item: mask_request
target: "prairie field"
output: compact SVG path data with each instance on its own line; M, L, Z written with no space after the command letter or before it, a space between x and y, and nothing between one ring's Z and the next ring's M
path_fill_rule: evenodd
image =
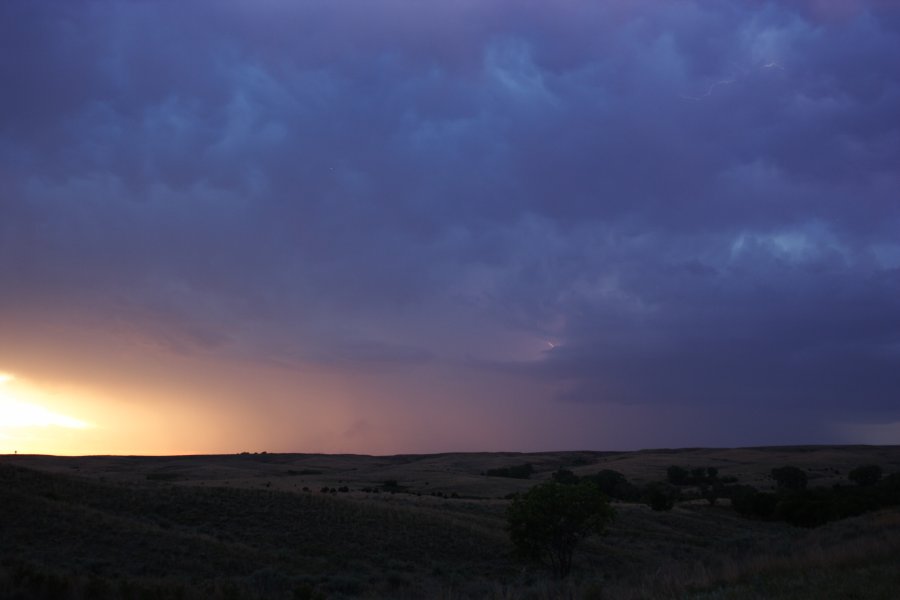
M670 510L657 512L640 502L612 502L617 516L604 535L589 538L577 552L571 577L558 582L539 566L517 560L505 529L508 500L563 468L582 476L613 468L637 484L665 480L667 467L716 468L720 475L760 489L772 488L771 469L790 464L806 471L810 488L847 484L847 472L862 464L878 464L886 474L900 472L900 446L817 447L652 450L632 452L483 453L382 456L245 453L232 455L159 457L6 455L0 458L0 598L472 598L597 599L667 598L726 599L786 598L898 598L900 593L900 513L896 507L808 528L740 516L724 500L713 505L688 493ZM534 471L528 479L494 476L487 472L528 463Z

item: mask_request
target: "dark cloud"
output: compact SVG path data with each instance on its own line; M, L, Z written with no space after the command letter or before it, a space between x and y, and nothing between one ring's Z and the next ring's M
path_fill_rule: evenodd
M366 371L382 365L397 374L435 362L477 364L539 378L567 398L589 402L818 409L828 419L896 419L894 404L900 389L900 203L900 15L890 2L706 2L456 2L445 5L386 0L379 2L208 2L185 6L161 2L4 2L0 10L0 309L6 314L65 311L72 321L122 328L171 352L232 356L291 365L318 364Z

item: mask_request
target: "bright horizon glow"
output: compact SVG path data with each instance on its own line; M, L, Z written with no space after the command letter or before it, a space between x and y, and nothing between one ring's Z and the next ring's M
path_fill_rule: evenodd
M15 376L8 373L0 373L0 433L13 429L19 430L40 427L59 427L73 429L86 429L92 427L91 423L46 408L46 395L30 386L17 384Z

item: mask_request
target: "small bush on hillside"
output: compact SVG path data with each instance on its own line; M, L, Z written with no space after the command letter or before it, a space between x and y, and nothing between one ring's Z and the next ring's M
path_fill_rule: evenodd
M534 472L533 464L526 463L525 464L508 467L504 467L486 470L485 474L487 476L523 479L528 479Z
M551 475L552 480L558 483L566 485L573 485L579 483L580 478L571 471L563 468L560 468Z
M609 469L605 469L589 477L603 492L610 496L614 495L612 493L616 486L627 482L626 477L621 473L617 471Z
M592 481L599 487L601 491L609 497L615 499L630 502L636 502L640 501L642 493L640 489L635 485L627 481L626 477L621 473L617 471L609 469L604 469L593 475L588 476L583 479Z

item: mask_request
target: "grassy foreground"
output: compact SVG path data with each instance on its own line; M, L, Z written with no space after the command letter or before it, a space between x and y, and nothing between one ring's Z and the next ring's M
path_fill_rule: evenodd
M134 459L129 469L109 468L110 458L94 471L89 462L0 458L0 598L399 598L575 598L596 599L667 598L726 599L787 598L900 598L900 512L884 511L805 530L778 523L746 520L725 507L711 507L702 502L682 503L669 512L653 512L643 505L617 503L617 519L605 537L591 539L578 555L572 578L561 583L549 579L543 570L516 561L504 530L505 486L526 487L574 457L562 454L541 464L534 481L500 481L480 475L479 465L495 465L497 456L445 458L424 477L422 463L407 457L365 468L367 458L343 457L341 469L297 468L298 461L276 456L259 461L259 478L246 457L216 457L192 477L184 475L198 459ZM397 478L404 493L321 493L318 483L349 483L352 491L387 474ZM586 472L609 457L599 456L593 465L577 456L576 468ZM455 475L448 463L463 465ZM435 457L421 457L434 467ZM318 466L332 464L320 456ZM424 492L438 487L440 496ZM172 471L179 477L158 477Z

